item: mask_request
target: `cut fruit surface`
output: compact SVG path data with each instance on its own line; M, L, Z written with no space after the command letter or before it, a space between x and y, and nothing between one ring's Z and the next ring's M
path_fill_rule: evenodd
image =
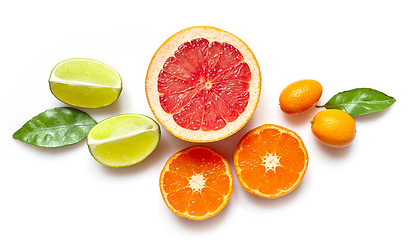
M308 167L308 156L307 151L301 139L295 132L280 126L270 124L266 124L251 130L242 137L236 149L234 156L234 164L239 182L249 192L258 196L266 198L276 198L287 194L294 190L300 183Z
M111 104L117 100L122 90L122 81L120 76L114 69L103 63L95 60L83 58L74 58L63 61L56 65L52 71L49 79L49 83L51 91L56 98L63 102L76 107L93 108L100 108Z
M253 114L257 106L260 94L261 82L260 70L256 59L247 45L235 36L217 28L200 26L188 28L177 33L168 39L158 50L153 57L147 73L146 82L146 93L149 104L156 118L169 132L182 139L194 142L210 142L220 140L229 136L236 132L246 124Z
M178 152L169 158L162 171L160 177L160 190L163 198L166 204L171 211L179 216L194 220L203 220L212 217L221 211L227 203L233 191L233 180L230 168L226 159L216 151L208 147L199 145L187 148Z
M91 129L87 137L87 143L92 156L99 162L104 165L112 167L126 167L137 163L143 160L152 153L158 144L160 137L160 129L158 124L153 120L147 116L136 114L125 114L112 117L100 122Z

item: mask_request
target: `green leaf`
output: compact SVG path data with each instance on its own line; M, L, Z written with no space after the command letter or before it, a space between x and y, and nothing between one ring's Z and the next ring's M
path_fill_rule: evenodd
M383 110L391 106L396 100L396 99L374 89L368 88L358 88L342 92L335 95L325 104L317 107L324 107L328 109L339 109L344 111L348 113L352 116L356 116L371 113L378 112Z
M13 138L36 146L51 148L61 147L71 145L79 142L85 138L92 127L98 123L93 118L83 111L74 108L66 107L57 107L45 111L32 118L13 134Z

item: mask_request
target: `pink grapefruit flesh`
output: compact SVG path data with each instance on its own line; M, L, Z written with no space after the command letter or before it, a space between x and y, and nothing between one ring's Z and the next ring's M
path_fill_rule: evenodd
M154 57L148 70L146 85L147 98L153 112L161 124L173 134L185 140L197 142L207 142L219 140L228 136L239 130L251 117L257 105L260 93L261 81L258 65L252 52L243 42L233 35L216 28L206 27L194 27L189 30L196 29L200 33L206 32L201 37L199 33L192 35L199 37L186 38L179 42L173 42L183 31L176 34L163 44ZM219 33L229 37L214 38L213 34ZM156 65L156 60L161 65ZM162 50L166 54L160 54ZM212 34L207 33L210 29ZM239 49L245 52L244 55ZM170 43L174 49L171 49Z
M204 131L218 130L226 126L226 122L231 122L237 119L240 114L244 111L247 105L249 97L249 82L251 78L251 73L247 64L243 61L243 57L237 49L228 43L223 43L215 42L209 43L208 39L198 38L180 45L174 56L168 58L158 76L158 90L160 94L160 103L165 112L172 114L176 123L182 127L192 130L202 129Z

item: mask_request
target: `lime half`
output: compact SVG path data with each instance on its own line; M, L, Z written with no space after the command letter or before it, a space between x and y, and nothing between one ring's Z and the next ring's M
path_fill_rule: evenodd
M87 108L100 108L114 103L118 98L122 90L122 81L120 75L111 67L101 62L95 60L84 58L72 58L58 63L53 69L49 79L49 83L51 91L56 98L65 103L73 106Z
M138 114L122 114L103 120L92 128L88 134L87 139L88 148L93 157L100 163L107 166L116 168L130 166L140 162L150 155L158 145L160 138L160 128L157 122L146 116Z

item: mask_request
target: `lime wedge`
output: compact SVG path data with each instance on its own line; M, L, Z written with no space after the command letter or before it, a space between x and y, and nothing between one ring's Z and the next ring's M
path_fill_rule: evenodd
M73 106L87 108L99 108L107 106L115 102L118 98L122 90L122 81L120 75L111 67L101 62L95 60L84 58L72 58L58 63L52 70L49 80L50 89L52 93L56 98L65 103Z
M138 114L122 114L103 120L92 128L88 134L87 139L87 145L92 156L100 163L107 166L116 168L130 166L140 162L150 155L158 145L160 138L160 128L157 122L146 116Z

